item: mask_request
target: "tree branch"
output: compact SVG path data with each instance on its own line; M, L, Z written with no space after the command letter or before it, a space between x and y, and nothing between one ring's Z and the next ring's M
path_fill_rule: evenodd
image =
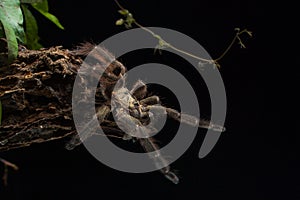
M24 50L20 51L17 59L14 63L0 67L0 100L2 103L2 122L0 128L0 151L4 151L10 149L28 146L34 143L39 143L62 138L76 133L72 115L72 91L77 72L82 62L82 58L80 56L60 47L53 47L48 49L34 50ZM116 126L109 121L103 123L102 129L106 132L120 133L120 130L115 127Z

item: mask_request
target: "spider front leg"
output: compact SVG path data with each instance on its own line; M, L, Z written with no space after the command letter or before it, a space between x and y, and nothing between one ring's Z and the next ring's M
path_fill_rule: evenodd
M160 100L158 96L152 96L148 97L144 99L140 100L140 104L147 107L147 106L152 105L159 104L160 102Z
M156 104L160 104L160 100L158 96L151 96L144 99L142 99L146 96L147 92L147 87L142 81L138 81L133 87L131 91L131 94L137 98L140 99L139 103L145 107L148 112L151 109L159 115L162 115L162 113L166 114L172 118L180 122L182 122L191 126L197 126L201 128L210 129L219 132L223 132L225 131L225 127L215 124L207 120L202 119L198 119L198 118L188 114L180 113L176 110L171 108L164 107L160 105L156 105Z
M143 105L144 106L159 104L160 102L160 100L158 96L152 96L145 98L148 92L147 89L147 85L142 81L140 80L135 83L130 92L130 94L138 100L139 100L139 104Z
M201 128L210 129L219 132L223 132L225 131L225 127L215 124L207 120L201 119L198 118L187 114L181 113L174 109L165 107L158 105L149 105L151 106L147 106L147 110L152 110L153 113L158 115L166 114L170 117L178 121L186 124L192 126L197 126Z
M82 130L81 135L77 134L66 144L65 148L69 150L71 150L75 148L75 147L79 145L88 138L94 133L96 132L95 130L98 126L99 125L95 124L95 120L92 120L86 124ZM97 112L94 116L93 118L98 119L97 123L101 124L109 113L110 113L110 109L108 106L104 105L100 107Z
M169 116L176 120L180 122L182 122L191 126L197 126L201 128L210 129L219 132L223 132L225 131L225 127L215 124L207 120L202 119L198 119L198 118L191 115L186 114L182 113L179 113L177 110L169 108L166 108L166 111L168 115Z
M182 122L191 126L197 126L201 128L210 129L219 132L223 132L225 131L225 127L215 124L207 120L202 119L198 119L198 118L188 114L180 113L177 110L161 106L155 104L160 104L160 100L158 96L151 96L144 99L142 99L146 96L147 92L147 87L145 83L140 80L138 81L137 81L133 87L130 92L133 96L140 100L139 103L145 107L148 112L151 109L160 115L163 113L180 122Z
M144 98L146 96L147 92L147 87L145 83L142 81L140 80L135 83L130 91L130 94L135 97L135 98L139 100Z

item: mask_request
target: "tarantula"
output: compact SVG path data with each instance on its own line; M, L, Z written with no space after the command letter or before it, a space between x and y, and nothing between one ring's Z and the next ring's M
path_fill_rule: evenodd
M125 85L125 77L126 69L123 64L116 60L112 54L105 49L94 45L90 43L85 43L76 50L71 53L85 56L89 54L90 59L89 63L85 63L85 69L81 70L84 72L82 76L86 73L93 74L96 70L103 72L96 94L96 104L99 104L96 114L100 125L104 122L111 112L115 112L115 119L118 120L120 127L124 132L122 138L126 140L133 140L138 141L145 151L148 152L156 151L157 153L151 157L157 167L162 166L167 166L160 169L160 172L168 179L176 184L180 181L179 180L175 173L171 171L170 166L166 165L167 161L165 159L159 152L159 148L154 139L155 138L149 136L150 133L155 132L155 128L151 127L145 128L144 126L149 124L150 118L153 117L153 109L155 113L166 114L173 119L192 126L215 130L216 131L224 131L224 127L211 123L207 120L203 120L187 114L183 114L171 108L160 106L160 98L157 96L148 96L147 86L140 80L129 90ZM72 149L92 135L75 135L66 146L67 149ZM114 98L115 105L111 105L112 98ZM122 84L115 85L120 79ZM85 124L85 128L89 128L90 124ZM111 64L105 69L107 62ZM96 75L95 77L90 76L97 79Z

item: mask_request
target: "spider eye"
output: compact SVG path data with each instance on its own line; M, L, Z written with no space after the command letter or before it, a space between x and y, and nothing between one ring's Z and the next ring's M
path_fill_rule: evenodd
M134 102L133 106L134 105L135 106L139 106L139 103L138 102Z

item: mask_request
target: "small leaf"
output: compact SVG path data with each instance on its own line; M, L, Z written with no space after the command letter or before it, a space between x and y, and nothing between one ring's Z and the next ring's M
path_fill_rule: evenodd
M122 19L120 19L116 21L116 25L123 25L124 24L124 20Z
M21 6L23 11L25 22L25 30L27 42L26 45L29 49L39 49L43 46L39 43L38 29L38 26L36 20L28 8L28 6L27 5L23 5Z
M48 12L48 4L47 0L43 0L42 2L31 4L33 7L34 8L48 19L54 23L55 25L61 29L65 29L64 28L60 23L58 19L53 15Z
M253 37L253 33L250 31L246 30L246 33L251 37Z
M0 3L0 21L2 22L6 37L8 37L7 34L6 30L8 30L7 26L6 28L5 26L9 25L11 27L8 29L12 29L16 38L22 43L25 43L25 35L23 27L23 17L21 9L19 0L1 0Z
M120 10L118 11L121 15L125 15L124 16L129 14L129 11L125 9Z

